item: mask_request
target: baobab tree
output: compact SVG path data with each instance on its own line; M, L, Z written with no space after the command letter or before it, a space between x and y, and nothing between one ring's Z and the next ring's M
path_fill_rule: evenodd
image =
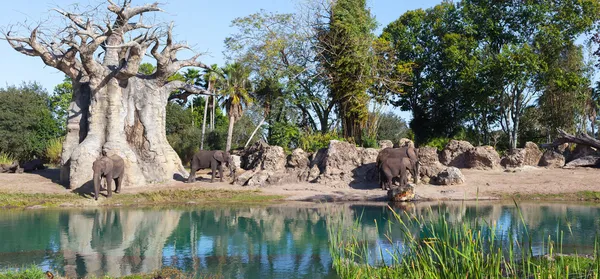
M17 51L28 56L39 57L47 65L63 72L73 80L73 92L67 123L67 134L64 141L61 162L61 182L70 187L80 187L92 179L92 163L102 154L117 154L124 158L126 163L125 185L143 185L171 180L175 174L187 176L180 159L167 141L165 131L166 104L169 98L185 98L191 94L210 94L205 90L181 81L168 81L169 77L184 67L209 68L198 60L200 53L185 60L176 59L178 51L189 49L187 44L174 42L172 34L173 24L148 25L143 20L143 14L161 12L158 3L135 6L128 0L118 3L112 0L107 0L106 7L109 12L104 20L96 8L94 12L80 13L54 9L63 18L66 26L39 26L28 29L28 36L15 35L11 25L3 30L4 39ZM150 75L138 74L138 68L145 55L156 59L156 70ZM183 89L181 96L169 96L175 89Z

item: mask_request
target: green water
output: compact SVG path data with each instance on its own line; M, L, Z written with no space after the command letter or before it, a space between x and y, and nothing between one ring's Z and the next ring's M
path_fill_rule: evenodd
M131 208L70 210L4 210L0 212L0 269L35 265L75 278L91 275L104 275L119 276L155 270L165 266L171 266L201 275L221 274L225 278L336 278L329 256L327 222L349 226L362 215L360 231L375 252L378 246L385 248L387 235L394 241L399 241L399 228L383 226L392 216L386 204L359 205L355 204L289 204L282 205L234 208L193 208L149 209ZM594 237L600 230L600 207L591 205L522 203L521 208L530 232L535 253L544 253L542 243L556 238L557 231L565 231L562 237L564 253L590 253L593 249ZM505 235L510 231L522 235L523 227L512 203L454 203L421 203L394 208L397 212L406 211L416 214L439 214L436 209L443 208L447 218L454 223L478 217L498 225L498 230Z

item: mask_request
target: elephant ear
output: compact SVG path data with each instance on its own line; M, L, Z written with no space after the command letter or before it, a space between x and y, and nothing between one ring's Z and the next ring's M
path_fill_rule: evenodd
M217 161L222 162L224 161L224 158L223 151L216 151L213 156Z

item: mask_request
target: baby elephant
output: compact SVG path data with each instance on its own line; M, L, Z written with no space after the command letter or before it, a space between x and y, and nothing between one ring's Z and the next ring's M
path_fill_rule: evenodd
M192 159L190 164L191 168L190 174L188 178L188 183L193 183L195 180L195 174L198 170L210 168L212 172L211 184L214 180L217 169L219 171L220 181L223 182L223 164L228 167L230 172L230 176L234 176L233 168L233 164L231 155L227 152L219 150L215 150L211 151L201 150L194 155Z
M92 168L94 173L93 177L94 185L95 196L95 200L98 200L102 177L106 178L107 192L107 197L112 197L111 184L113 179L116 185L115 188L115 192L118 193L120 192L124 175L124 160L120 156L116 155L112 155L110 156L103 156L95 161Z

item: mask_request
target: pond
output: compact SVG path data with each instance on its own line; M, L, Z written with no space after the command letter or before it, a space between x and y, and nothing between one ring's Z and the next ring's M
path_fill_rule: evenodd
M327 223L332 222L349 227L360 217L359 231L374 248L385 243L386 235L398 240L394 226L381 226L393 216L386 204L355 204L347 203L333 204L291 203L293 204L230 208L222 207L200 208L111 208L52 210L3 210L0 214L0 265L1 269L36 265L72 278L94 275L122 276L134 273L150 272L168 266L203 275L221 275L226 278L336 278L329 255ZM600 229L600 206L551 203L521 203L522 217L528 227L535 253L541 253L549 238L556 239L558 231L562 231L563 253L592 253L596 234ZM407 211L414 214L438 214L438 209L443 208L448 220L454 222L478 218L497 225L500 232L506 236L508 231L522 235L524 227L514 204L507 202L446 202L442 203L417 203L394 208L396 212Z

